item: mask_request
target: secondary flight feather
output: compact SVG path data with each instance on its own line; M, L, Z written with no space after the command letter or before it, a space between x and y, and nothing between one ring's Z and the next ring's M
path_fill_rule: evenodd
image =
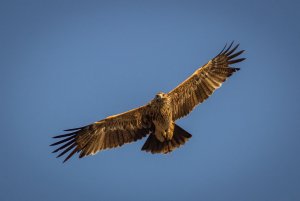
M175 123L176 120L189 114L196 106L204 101L217 89L223 84L226 79L239 70L239 68L230 66L246 59L244 58L238 58L245 50L237 51L239 45L233 46L233 42L227 47L225 46L221 52L207 63L198 69L189 77L175 88L168 93L158 92L152 101L143 106L123 113L111 116L91 124L83 127L65 130L70 133L54 136L54 138L60 140L50 145L53 146L60 146L52 153L60 152L57 157L60 157L68 153L67 157L64 159L64 163L76 153L79 153L79 158L95 154L101 150L118 147L124 144L136 141L144 137L149 136L142 148L143 151L154 153L168 153L172 151L185 143L192 135L183 129Z

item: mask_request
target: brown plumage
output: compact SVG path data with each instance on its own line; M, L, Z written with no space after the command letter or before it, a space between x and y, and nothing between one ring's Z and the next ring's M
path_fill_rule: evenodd
M141 107L116 115L110 116L104 119L83 127L65 130L71 133L56 136L53 138L61 138L61 140L50 145L52 146L61 145L54 152L62 151L57 157L59 157L69 152L64 162L71 158L75 153L79 153L79 158L95 154L99 151L120 146L124 144L136 141L144 137L149 136L142 148L142 150L153 153L169 153L186 142L192 135L174 123L176 120L188 114L200 103L207 99L215 90L221 86L223 82L235 72L240 69L229 66L242 61L246 58L235 58L245 51L235 52L239 45L232 48L233 42L228 48L224 47L222 51L215 57L196 71L188 78L174 89L167 94L160 92L147 104Z

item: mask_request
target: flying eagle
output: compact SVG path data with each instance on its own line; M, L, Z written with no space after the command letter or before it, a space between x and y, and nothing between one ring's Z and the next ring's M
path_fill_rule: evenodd
M228 48L224 47L220 53L207 63L198 69L189 77L174 89L168 93L159 92L155 95L154 99L145 105L116 115L111 116L86 126L64 130L71 133L55 136L53 138L62 138L61 140L50 145L51 146L61 145L53 153L61 151L58 157L70 152L63 162L65 162L75 154L79 152L79 158L95 154L100 151L105 149L117 147L127 143L133 142L148 136L146 141L142 148L143 151L154 153L169 153L186 142L192 135L183 129L175 123L176 120L185 116L191 112L197 105L207 99L215 90L219 88L226 79L240 69L229 65L243 61L246 58L236 58L245 51L243 50L236 52L239 45L232 47L233 41Z

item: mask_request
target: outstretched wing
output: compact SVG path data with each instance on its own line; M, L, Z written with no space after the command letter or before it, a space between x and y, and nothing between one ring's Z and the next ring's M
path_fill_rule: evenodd
M243 53L244 51L235 52L239 45L237 45L232 49L233 41L228 48L224 47L222 51L214 58L206 64L197 70L188 78L174 89L167 94L172 98L173 116L173 120L178 119L186 115L193 110L194 107L208 98L215 90L221 86L223 82L235 72L239 70L239 68L235 68L228 65L237 63L243 61L245 58L236 59L236 57Z
M56 157L60 157L70 151L69 155L65 158L64 162L66 161L76 153L80 151L80 158L90 155L96 154L98 151L110 148L121 146L126 143L132 142L142 138L153 131L154 127L152 123L148 104L144 106L131 110L127 112L116 115L111 116L107 118L86 126L78 128L65 130L66 131L71 131L71 133L56 136L53 138L61 138L63 139L50 145L51 146L60 145L53 153L60 151L63 151Z

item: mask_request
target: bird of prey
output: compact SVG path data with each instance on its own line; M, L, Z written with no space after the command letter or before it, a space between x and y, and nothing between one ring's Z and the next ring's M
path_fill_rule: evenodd
M245 51L236 51L239 45L233 46L233 41L227 48L226 44L221 52L207 63L198 69L189 77L175 88L168 93L158 92L152 100L143 106L112 116L82 127L64 130L71 133L55 136L53 137L61 139L50 146L61 145L53 153L61 151L57 158L69 152L64 162L71 158L75 153L79 153L79 158L95 154L101 150L118 147L128 143L133 142L148 136L148 137L142 148L143 151L154 153L160 153L167 154L185 143L192 135L183 129L175 123L176 120L185 116L191 112L196 106L206 100L215 90L219 88L226 79L240 69L230 65L242 62L245 58L236 58Z

